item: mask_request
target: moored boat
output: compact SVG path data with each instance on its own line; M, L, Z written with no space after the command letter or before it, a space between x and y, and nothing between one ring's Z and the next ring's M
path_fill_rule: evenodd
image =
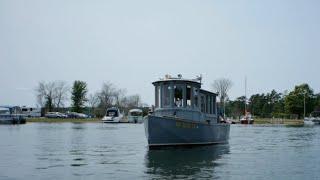
M21 112L21 108L17 106L0 106L0 124L25 124L26 122L26 117Z
M254 122L254 120L251 114L247 112L246 111L246 115L241 118L240 121L241 124L253 124Z
M313 125L318 124L316 125L320 124L320 111L313 111L310 115L309 117L305 117L304 120L304 124L307 125Z
M312 126L316 124L315 123L312 118L305 118L304 121L304 125L308 126Z
M158 81L153 82L155 89L155 109L152 114L150 114L144 122L146 135L149 147L162 146L191 145L204 145L209 144L224 143L228 142L230 128L230 124L221 122L219 121L217 113L216 98L217 94L201 89L201 77L194 79L183 79L181 75L174 77L167 75L165 78Z
M130 111L129 109L128 118L128 122L131 123L143 123L144 118L143 117L143 111L140 109L131 109Z
M123 117L123 116L120 111L119 108L115 107L111 107L106 110L106 115L102 118L102 122L107 123L120 123L122 121Z

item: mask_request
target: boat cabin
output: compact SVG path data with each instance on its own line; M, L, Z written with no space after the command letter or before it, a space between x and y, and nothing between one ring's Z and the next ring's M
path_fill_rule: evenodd
M143 116L143 111L140 109L133 109L129 110L128 116Z
M21 108L18 106L0 106L0 114L7 114L11 115L12 114L22 114Z
M108 108L106 112L106 116L111 117L118 117L120 113L119 114L119 109L115 107L110 107L112 108Z
M216 122L217 117L216 96L218 95L212 92L201 89L201 77L196 79L183 79L181 75L178 75L178 77L174 78L170 76L166 75L166 77L158 81L152 82L155 87L155 113L158 115L182 117L180 118L193 120L195 119L208 121L212 122Z
M21 124L26 122L25 117L22 113L21 115L21 108L18 106L0 106L0 124Z

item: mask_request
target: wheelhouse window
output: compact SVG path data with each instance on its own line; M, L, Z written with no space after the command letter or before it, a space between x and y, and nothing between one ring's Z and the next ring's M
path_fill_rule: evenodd
M161 90L160 86L156 86L155 89L155 104L156 108L160 108L161 106Z
M163 100L163 106L166 107L170 106L170 89L171 89L169 85L163 85L163 92L162 96Z
M192 93L191 88L192 90L191 86L187 85L186 94L187 106L191 107L192 99Z
M106 114L107 116L112 117L117 117L118 115L118 114L117 110L108 110Z
M213 114L213 96L210 95L209 98L209 113L212 114Z
M183 88L180 86L174 86L174 106L177 107L182 107L183 105Z
M216 96L212 96L212 107L213 105L212 109L212 113L215 114L216 112Z
M137 111L130 112L130 115L133 116L142 116L143 114L143 113L138 111Z
M10 113L10 109L8 108L0 108L0 114L7 115L11 114Z
M208 95L206 95L206 113L210 113L210 108L209 101L210 103L209 98L211 96Z
M205 98L202 94L201 99L201 112L205 112Z
M194 99L194 105L195 107L199 107L198 102L198 90L195 86L193 89Z

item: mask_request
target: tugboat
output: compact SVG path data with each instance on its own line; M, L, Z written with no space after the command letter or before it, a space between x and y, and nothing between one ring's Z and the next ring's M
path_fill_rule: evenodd
M148 116L144 122L146 136L149 148L163 146L194 145L204 145L222 143L227 143L228 141L230 129L230 124L221 122L219 121L217 113L216 98L217 94L201 89L201 84L202 77L200 76L195 79L183 79L181 74L177 77L173 77L166 75L164 79L161 79L152 83L155 87L155 110Z
M26 122L26 118L24 114L22 114L21 109L20 107L16 106L0 106L0 124L25 124Z

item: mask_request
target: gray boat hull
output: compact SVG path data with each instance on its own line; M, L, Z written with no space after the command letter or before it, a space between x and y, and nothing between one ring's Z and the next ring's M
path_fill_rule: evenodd
M147 119L144 123L145 127L145 131L149 147L150 146L165 146L188 145L202 145L222 143L227 143L229 138L230 124L209 124L205 122L194 121L181 119L173 117L162 117L151 115L149 115Z
M25 124L26 122L26 121L25 117L18 115L0 115L0 124Z

